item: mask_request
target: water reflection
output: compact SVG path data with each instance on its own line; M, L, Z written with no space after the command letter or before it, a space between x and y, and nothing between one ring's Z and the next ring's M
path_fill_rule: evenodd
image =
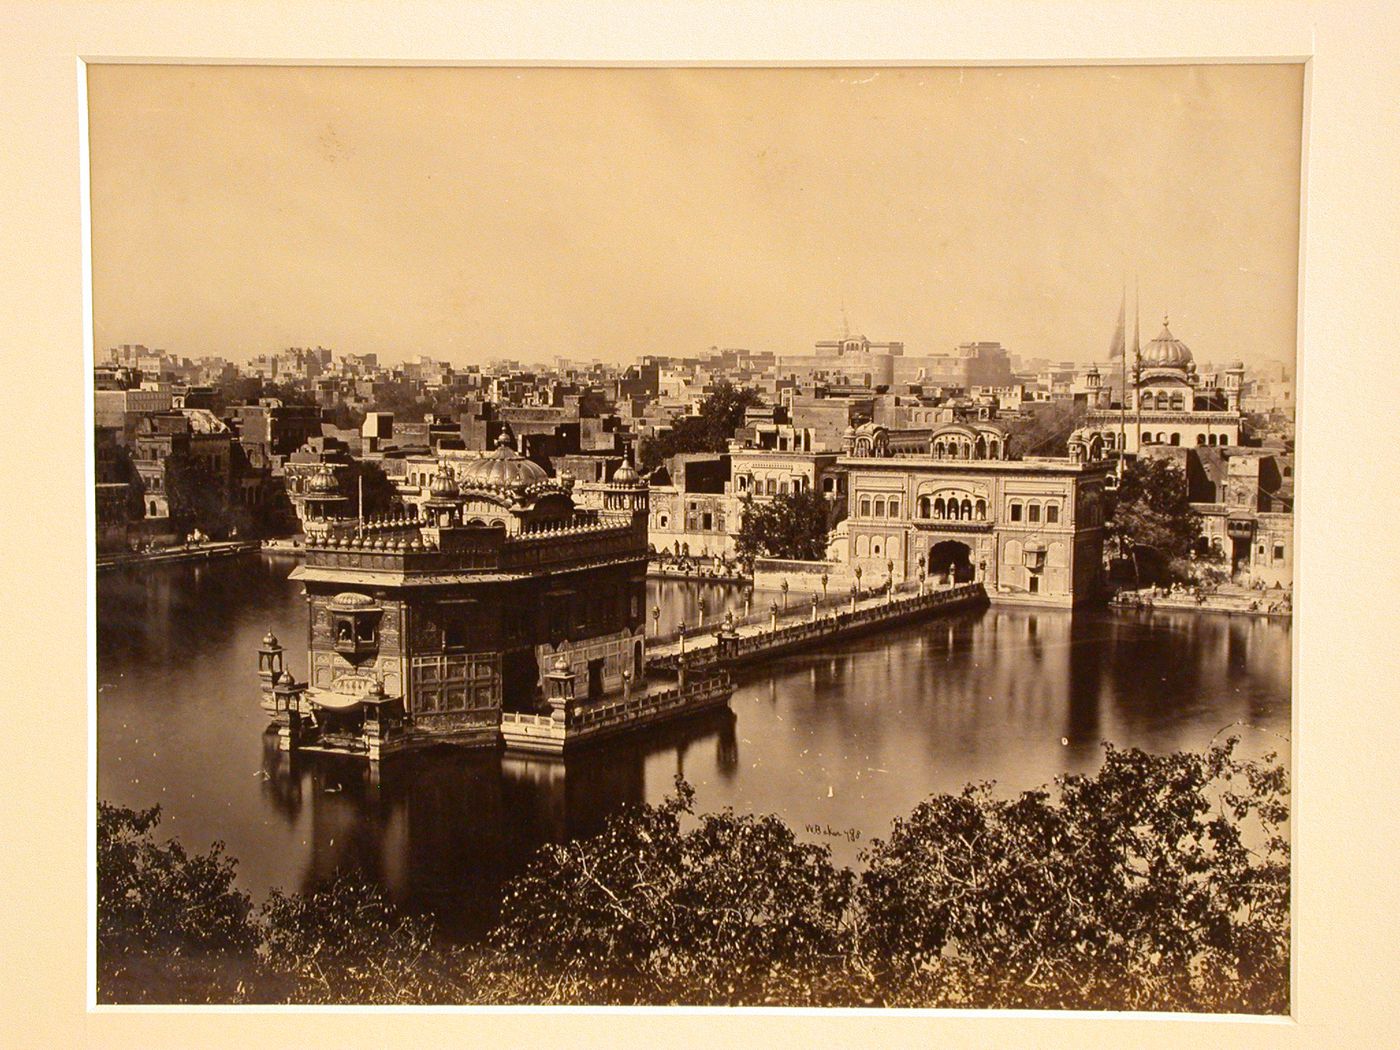
M294 824L304 820L308 827L307 862L296 888L311 891L344 872L382 884L400 904L439 915L451 933L470 937L486 930L495 919L502 884L522 870L542 844L598 833L608 816L623 806L648 800L646 760L659 755L683 775L686 756L692 752L721 773L737 768L738 752L732 711L719 710L649 732L622 745L603 746L569 758L503 756L499 753L442 748L393 758L376 767L340 756L279 751L275 733L264 733L263 798ZM664 795L671 782L657 786Z
M256 703L255 650L269 626L285 640L304 638L306 610L289 561L251 558L197 567L169 566L138 575L102 576L98 591L98 796L126 806L163 805L163 828L198 849L219 838L240 861L239 881L258 898L270 888L305 889L347 870L379 880L399 901L432 910L463 936L479 930L494 918L501 887L543 843L591 833L621 805L664 798L680 772L697 788L697 808L778 813L800 832L808 825L859 831L857 840L823 838L841 863L854 863L859 849L932 792L959 790L967 781L994 780L1004 792L1035 787L1064 772L1092 772L1101 760L1101 740L1157 751L1202 747L1223 728L1239 722L1253 750L1288 750L1291 642L1288 626L1263 620L1190 613L992 609L925 623L823 652L776 659L740 680L731 710L586 752L565 762L444 749L385 762L377 777L357 761L279 753ZM664 607L662 628L696 618L701 596L715 616L745 601L738 588L653 582L648 604ZM304 654L288 648L292 673L304 675Z
M733 611L736 617L744 616L750 602L758 602L748 588L734 585L663 579L648 581L648 633L672 634L682 622L690 627L719 624L726 611ZM652 614L657 611L661 614L659 620Z

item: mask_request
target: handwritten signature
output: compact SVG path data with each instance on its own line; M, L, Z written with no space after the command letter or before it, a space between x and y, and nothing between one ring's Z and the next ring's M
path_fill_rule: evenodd
M856 828L837 829L825 824L809 823L805 825L806 833L835 838L843 838L850 842L855 842L861 840L862 832Z

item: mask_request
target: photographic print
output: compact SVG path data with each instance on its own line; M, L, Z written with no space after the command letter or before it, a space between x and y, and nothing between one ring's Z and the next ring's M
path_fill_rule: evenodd
M96 999L99 1004L599 1005L1043 1009L1286 1015L1290 1011L1293 527L1304 74L1302 64L782 67L383 67L91 63L86 72L91 222L96 579Z

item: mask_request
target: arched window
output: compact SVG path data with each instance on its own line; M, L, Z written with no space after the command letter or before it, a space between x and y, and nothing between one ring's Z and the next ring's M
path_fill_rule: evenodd
M859 504L859 517L869 517L871 514L871 500L867 497L861 497Z
M1057 524L1059 520L1059 505L1051 503L1047 505L1045 509L1045 520L1047 524Z
M788 481L784 480L779 483L779 493L787 495L789 491L789 486Z
M1009 511L1009 517L1011 521L1018 522L1022 520L1023 510L1022 504L1018 501L1014 501L1010 504Z
M1001 451L1001 445L998 440L992 439L988 445L988 450L989 458L996 459L1000 457Z
M882 518L885 516L885 500L882 498L877 498L874 502L874 516Z
M960 520L960 512L958 503L955 498L949 498L947 502L947 517L952 520Z
M946 517L946 506L943 497L939 497L934 500L933 509L935 517L940 519Z
M1172 410L1180 411L1184 409L1184 395L1177 393L1172 395L1170 402L1170 406Z
M922 496L918 498L917 506L918 508L918 516L921 518L929 518L931 513L931 505L928 496Z
M829 476L823 479L823 491L826 493L830 493L834 492L834 478Z
M633 658L633 675L634 681L640 682L644 673L644 659L643 642L639 640L634 643Z
M986 502L982 499L977 499L975 506L975 513L976 519L980 521L986 519Z
M1027 511L1028 521L1034 523L1040 522L1040 505L1037 503L1032 503L1028 505Z
M776 483L775 479L770 477L766 481L766 494L771 495L776 494Z
M879 556L881 553L881 539L877 537L872 540L871 551L871 556Z
M897 518L900 514L900 500L896 498L892 498L889 502L888 513L891 518Z
M970 498L964 498L961 504L961 517L965 520L971 520L973 513L973 506Z
M865 557L869 555L869 548L870 544L869 537L863 535L856 537L855 552L857 557Z
M148 508L149 517L154 517L158 516L157 506L155 501L150 501Z
M1198 433L1196 436L1196 442L1197 446L1206 444L1206 435ZM1213 439L1211 443L1213 444Z
M1179 432L1172 432L1170 436L1170 444L1173 446L1179 446L1181 436Z
M974 455L976 459L986 459L987 450L985 436L979 435L976 440L974 448Z

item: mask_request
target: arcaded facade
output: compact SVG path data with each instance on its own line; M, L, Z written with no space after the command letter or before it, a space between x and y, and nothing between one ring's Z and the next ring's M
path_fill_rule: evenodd
M848 476L849 501L842 557L865 586L877 585L891 575L896 585L918 578L921 571L930 579L981 580L992 599L1069 606L1094 596L1102 569L1104 480L1109 468L1096 441L1093 453L1080 441L1069 458L1009 459L1006 434L995 422L949 423L925 433L923 451L908 449L905 440L876 426L848 433L849 454L839 461Z

